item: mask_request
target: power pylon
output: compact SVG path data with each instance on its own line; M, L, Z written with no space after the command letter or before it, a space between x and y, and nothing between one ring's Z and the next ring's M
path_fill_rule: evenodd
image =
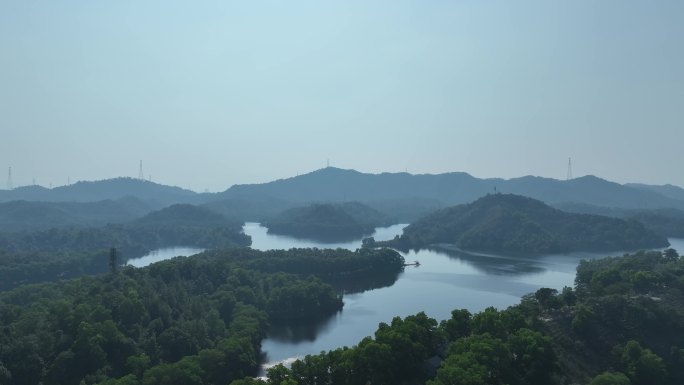
M10 166L8 170L7 185L7 190L13 190L12 172L12 168Z
M145 180L143 170L143 165L142 160L140 160L139 167L139 172L138 179L143 181Z

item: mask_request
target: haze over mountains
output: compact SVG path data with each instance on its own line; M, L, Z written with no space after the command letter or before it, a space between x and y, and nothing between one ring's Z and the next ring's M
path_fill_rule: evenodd
M481 179L462 172L414 175L406 173L367 174L353 170L344 170L330 167L318 170L304 175L262 184L236 185L216 196L224 198L275 197L296 202L317 201L328 201L332 202L353 201L371 202L381 200L403 200L419 198L438 201L446 205L450 205L470 202L484 195L495 191L528 196L548 203L571 202L590 204L601 206L627 208L684 208L684 189L674 186L622 185L593 176L587 176L565 181L548 178L529 176L505 180L497 178ZM666 196L659 190L668 191Z
M0 203L18 200L56 202L90 202L135 197L152 209L160 208L176 203L207 204L225 200L251 202L266 202L287 205L292 203L357 201L364 202L413 201L428 202L434 206L444 206L470 202L484 195L495 191L528 196L552 204L570 202L599 206L632 209L675 208L684 209L684 189L673 185L657 186L638 184L619 184L593 176L586 176L566 181L540 177L528 176L506 180L497 178L481 179L462 172L414 175L406 173L393 173L371 174L350 170L328 167L307 174L260 184L235 185L220 193L198 193L184 189L131 178L118 178L99 181L81 182L51 189L38 186L29 186L8 190L0 190Z
M127 197L134 197L153 208L159 208L176 203L200 203L202 194L176 187L163 185L139 179L121 177L97 181L82 181L69 185L50 189L40 186L28 186L18 187L12 190L0 190L0 202L5 202L17 200L55 202L93 202L107 200L115 200Z

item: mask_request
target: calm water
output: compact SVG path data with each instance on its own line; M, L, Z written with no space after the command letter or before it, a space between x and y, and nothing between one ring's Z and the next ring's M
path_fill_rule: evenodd
M244 233L252 237L252 248L259 250L288 249L295 248L330 248L334 249L339 248L354 250L361 247L361 238L352 241L335 243L325 243L313 240L299 239L288 236L271 234L267 234L267 228L262 226L258 223L248 223L243 227ZM401 233L403 228L408 225L403 224L399 224L388 227L377 228L373 236L376 241L388 240L392 239L396 235Z
M263 341L262 347L266 355L265 368L279 362L288 362L294 358L342 347L354 345L366 336L372 335L380 322L390 322L393 316L403 317L423 311L429 316L440 320L448 318L452 310L463 308L476 312L490 306L502 309L517 303L522 295L533 292L542 287L561 288L573 285L577 263L583 258L598 258L610 255L621 255L623 252L607 253L575 253L564 255L551 255L526 259L487 255L475 256L435 250L402 253L408 262L417 260L422 264L418 267L407 267L393 285L360 293L344 295L344 310L327 320L311 325L272 329L267 339ZM252 237L252 247L259 250L276 249L288 249L293 247L344 248L354 250L360 247L361 240L332 244L268 234L267 229L256 223L246 223L244 232ZM396 225L386 228L378 228L373 236L378 240L388 240L400 233L405 225ZM684 239L671 239L672 247L684 251Z
M126 264L136 267L143 267L156 262L172 258L178 256L190 256L204 251L205 249L189 247L172 247L168 248L158 249L152 251L148 254L139 258L129 259Z

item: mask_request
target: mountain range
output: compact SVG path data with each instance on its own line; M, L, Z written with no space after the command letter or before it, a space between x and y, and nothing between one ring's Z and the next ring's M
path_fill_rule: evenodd
M398 201L413 199L438 201L444 206L471 202L487 193L498 192L528 196L549 203L571 202L602 206L634 209L671 208L684 208L684 189L674 186L623 185L593 176L586 176L565 181L548 178L529 176L510 179L491 178L481 179L462 172L416 175L405 173L391 173L370 174L330 167L299 176L260 184L236 185L217 195L217 199L236 198L274 197L293 202Z
M58 202L94 202L106 200L116 200L127 197L134 197L154 209L160 208L177 203L199 203L203 201L203 195L195 192L177 187L163 185L139 179L121 177L97 181L80 181L76 183L50 189L37 185L20 187L10 190L0 190L0 202L4 202L20 200L31 201Z
M258 184L235 185L221 193L198 193L184 189L131 178L118 178L99 181L81 182L51 189L38 186L30 186L0 191L0 203L19 200L50 202L92 202L133 197L152 210L179 203L203 205L229 217L250 221L263 221L286 209L309 203L361 202L402 221L411 221L438 208L471 202L489 193L498 192L527 196L555 206L567 203L624 209L684 209L684 189L671 185L657 186L641 184L618 184L592 175L564 181L548 178L529 176L511 179L491 178L477 178L462 172L434 174L385 173L377 174L328 167L299 176ZM0 206L0 219L5 214Z

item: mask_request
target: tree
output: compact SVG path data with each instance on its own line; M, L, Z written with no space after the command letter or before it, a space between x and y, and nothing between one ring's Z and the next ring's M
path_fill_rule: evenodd
M115 274L117 270L118 264L117 248L110 248L109 258L109 262L110 272L113 274Z
M451 318L445 321L442 325L448 336L451 341L470 335L471 329L471 321L472 315L468 310L464 309L454 310L451 313Z
M668 248L662 252L664 258L670 261L675 261L679 259L679 256L676 250L671 248Z
M159 335L158 342L161 349L161 357L167 361L172 362L176 361L185 356L197 353L197 344L194 338L186 331L176 326L172 326Z
M631 385L629 378L622 373L616 372L605 372L598 375L588 384L591 385Z
M506 334L506 327L501 318L501 314L495 307L488 307L483 311L474 315L471 322L472 328L472 332L475 334L479 334L488 333L496 337L504 337Z
M269 383L276 385L280 385L284 383L292 377L292 372L282 364L279 364L267 369L267 375L269 379Z
M448 356L438 371L436 379L427 383L430 385L502 385L512 382L513 376L511 364L512 354L503 341L488 334L480 334L457 340L451 345Z
M549 288L539 288L535 293L535 298L539 303L542 309L550 309L555 308L558 303L556 296L559 292L555 289Z
M625 346L622 353L622 362L633 385L640 385L659 384L663 383L668 374L666 368L661 358L650 350L642 348L640 344L636 341L630 339Z
M521 379L523 384L548 384L552 382L551 377L556 369L556 357L553 350L550 338L532 330L523 328L510 337L508 345L513 355L513 364L514 368L518 373L517 377Z
M206 377L210 383L217 384L222 383L226 378L227 367L225 354L221 351L216 349L206 349L199 352L199 363L202 370L206 373Z
M143 378L142 384L147 385L203 385L202 378L204 374L200 367L196 356L184 357L181 361L171 364L160 364L146 371Z

